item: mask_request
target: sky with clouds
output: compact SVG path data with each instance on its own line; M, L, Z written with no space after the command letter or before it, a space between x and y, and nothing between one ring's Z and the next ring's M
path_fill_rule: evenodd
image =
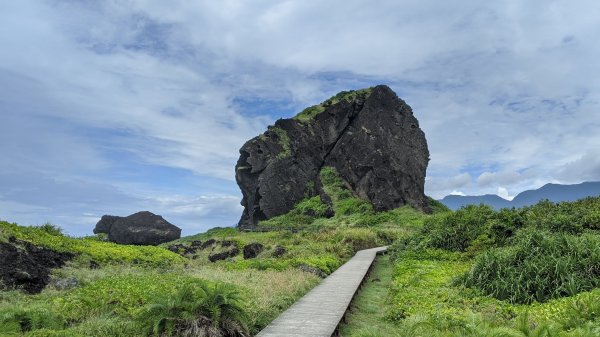
M306 107L320 102L339 91L386 83L412 107L427 137L431 155L425 192L438 199L450 193L482 194L495 193L507 197L549 182L568 183L600 180L600 22L599 1L434 1L430 0L378 1L246 1L23 0L0 2L0 219L27 224L56 223L72 235L88 235L102 214L126 215L147 209L182 227L185 235L236 223L241 213L240 194L233 173L241 145L279 118L289 117Z

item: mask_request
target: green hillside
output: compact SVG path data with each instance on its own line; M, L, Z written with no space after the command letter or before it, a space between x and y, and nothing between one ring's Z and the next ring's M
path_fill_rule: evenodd
M61 252L73 253L73 258L62 268L53 270L50 284L38 294L27 294L17 289L0 291L0 336L125 336L184 335L181 329L196 321L185 320L188 310L206 310L219 302L219 315L210 318L216 327L237 322L250 334L254 334L352 256L356 250L391 244L390 254L380 259L373 278L358 296L347 324L341 328L345 336L597 336L600 326L600 198L590 198L571 203L543 203L520 209L495 211L485 206L471 206L452 212L433 202L434 214L427 215L408 207L378 213L335 183L335 174L331 173L331 183L325 186L332 198L335 215L328 218L318 211L321 202L308 199L288 214L263 222L260 226L281 229L264 232L241 232L233 228L218 228L156 247L116 245L99 236L73 238L63 235L56 226L25 227L0 221L0 244L12 244L22 249L27 243ZM245 259L243 249L250 244L259 244L263 247L256 257ZM76 280L70 287L59 286L64 280ZM218 254L228 255L221 260L210 262Z

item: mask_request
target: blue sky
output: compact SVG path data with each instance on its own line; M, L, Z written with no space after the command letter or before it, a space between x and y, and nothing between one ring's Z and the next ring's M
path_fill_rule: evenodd
M570 183L600 179L600 44L600 4L595 1L373 1L148 1L19 1L0 2L0 214L1 219L27 224L56 223L74 235L87 235L102 214L126 215L147 209L183 228L183 234L192 234L216 226L234 225L241 214L240 193L233 177L240 146L279 118L289 117L306 107L320 102L339 91L386 83L411 106L425 131L431 154L425 192L438 199L450 193L482 194L495 192L507 197L549 182Z

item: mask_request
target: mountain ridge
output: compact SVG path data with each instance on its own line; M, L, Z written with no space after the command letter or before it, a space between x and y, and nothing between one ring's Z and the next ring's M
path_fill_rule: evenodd
M596 196L600 195L600 181L596 182L584 182L577 184L562 184L548 183L537 189L531 190L526 190L518 194L511 200L505 199L495 194L490 194L474 196L448 195L438 200L452 210L456 210L463 206L474 204L486 204L491 206L496 209L527 206L532 205L544 199L547 199L553 202L572 201L591 196Z

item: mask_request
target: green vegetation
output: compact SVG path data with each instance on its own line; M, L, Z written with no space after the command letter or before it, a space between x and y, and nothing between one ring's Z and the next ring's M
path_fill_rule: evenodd
M363 304L358 296L355 312L349 317L365 317L366 324L349 319L348 326L341 327L345 336L517 336L521 337L532 336L600 336L600 233L595 219L600 207L600 197L556 204L546 201L528 207L495 211L486 206L469 206L454 212L445 212L426 218L422 229L413 235L399 239L390 250L392 264L382 263L377 272L381 275L391 275L386 291L382 291L382 284L369 283L363 292L372 305L381 309L376 313ZM378 295L369 295L373 286Z
M397 326L391 321L386 318L387 312L381 308L387 308L388 302L389 285L392 281L392 264L388 256L379 256L376 260L372 271L367 279L364 288L357 294L352 303L352 308L346 318L346 322L341 327L340 332L342 336L393 336L397 331Z
M392 245L389 256L381 256L363 291L358 296L342 332L344 336L551 336L571 337L600 335L600 235L598 221L600 197L565 203L542 202L531 207L495 211L485 206L469 206L453 212L430 200L434 215L426 215L407 206L386 212L375 212L369 203L352 194L336 171L326 167L320 173L323 189L331 200L331 205L310 194L289 213L260 224L295 229L266 232L241 232L233 228L218 228L156 247L114 245L100 237L72 238L63 234L59 227L49 224L36 227L24 227L0 221L0 242L20 240L77 256L65 266L52 272L52 280L76 279L76 285L66 289L51 284L39 294L28 295L17 290L0 291L0 336L145 336L218 335L223 331L236 331L238 337L255 334L317 283L320 277L304 270L313 270L317 274L330 274L358 250L383 245ZM240 254L213 263L208 261L208 255L242 248L249 243L260 243L264 248L255 259L246 259ZM215 240L208 248L183 256L165 249L174 244L190 246L193 242ZM90 269L92 259L101 267Z
M61 230L56 226L49 224L37 227L33 227L19 226L16 224L0 221L0 241L6 242L10 236L17 239L34 243L38 246L52 249L59 252L69 252L78 254L80 259L89 261L91 259L100 264L113 263L131 263L152 265L158 267L166 267L179 264L183 264L185 260L180 256L167 250L161 248L149 246L127 246L103 241L98 237L88 237L76 239L63 235Z
M368 88L354 91L343 91L317 105L307 108L295 116L294 119L303 122L308 122L312 120L319 114L326 110L326 108L330 106L338 103L343 100L348 102L352 102L359 98L366 99L372 92L373 88Z
M164 297L146 307L139 319L150 334L165 336L181 336L185 337L202 336L210 337L233 336L244 337L250 335L247 326L248 317L243 306L238 290L226 284L209 284L205 282L199 282L198 284L190 283L183 284L175 293Z
M273 127L269 129L276 135L278 143L282 146L282 151L277 154L276 158L278 159L282 159L287 157L291 155L290 139L289 138L286 131L280 128L276 127Z
M550 299L574 295L584 291L589 291L600 286L600 235L594 234L588 234L577 236L560 233L553 233L535 230L524 230L515 237L515 242L508 247L486 251L478 256L470 272L466 274L462 282L466 286L480 289L483 293L502 300L506 300L512 303L521 303L544 302Z
M304 231L241 232L234 228L216 228L204 233L188 237L157 247L116 245L105 241L102 237L71 238L62 234L57 226L24 227L4 222L0 223L0 240L7 242L11 237L56 250L75 253L76 257L64 267L53 271L52 278L56 280L77 279L77 285L68 289L61 289L50 285L39 294L29 295L16 291L0 291L0 336L131 336L178 333L192 326L203 316L193 306L203 300L203 290L197 288L189 301L178 300L192 290L182 287L187 284L197 285L206 284L221 289L229 289L240 309L240 326L247 324L250 335L257 332L319 282L320 276L301 270L300 266L312 267L324 274L330 274L359 250L388 244L417 230L426 216L408 207L402 208L385 213L365 212L359 208L357 212L347 211L342 215L330 219L323 217L330 208L317 196L308 198L296 206L297 213L309 217L311 222ZM256 242L262 244L265 248L255 259L244 259L242 254L211 264L207 256L236 247L241 250L245 245ZM231 242L232 246L222 247L219 243L185 258L166 249L169 245L178 244L190 245L194 241L206 242L212 239L222 242ZM335 194L335 208L353 195ZM101 264L99 269L90 269L90 259ZM286 250L282 255L274 255L279 246ZM377 217L377 224L371 223L366 216ZM290 225L295 222L288 217Z

